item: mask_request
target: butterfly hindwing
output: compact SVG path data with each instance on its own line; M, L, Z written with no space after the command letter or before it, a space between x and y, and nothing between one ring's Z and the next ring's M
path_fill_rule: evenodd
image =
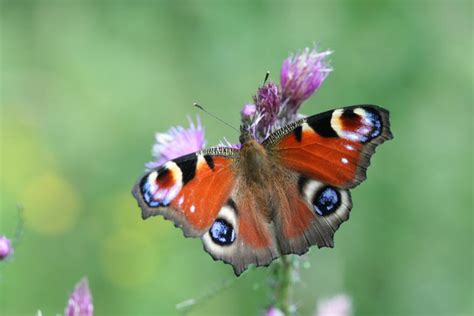
M203 235L202 240L204 245L204 249L216 260L221 260L232 265L235 273L238 277L251 264L262 266L268 265L279 256L278 253L273 229L269 219L264 217L260 211L266 205L259 198L260 195L250 189L250 187L238 180L229 200L220 210L216 220L207 233Z
M348 190L337 188L316 180L310 179L295 173L290 182L283 185L275 186L276 196L279 201L274 220L279 247L282 254L303 254L313 245L320 247L333 247L334 243L333 240L334 234L341 224L349 218L349 213L352 207L350 192Z

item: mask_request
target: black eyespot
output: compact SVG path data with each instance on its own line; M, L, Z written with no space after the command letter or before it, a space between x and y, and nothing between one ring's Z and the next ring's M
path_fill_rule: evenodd
M222 246L226 246L232 244L235 240L236 237L234 227L233 229L232 225L223 219L217 219L213 224L210 229L210 235L212 240L217 244Z
M319 190L316 194L313 200L313 204L314 210L318 215L324 216L328 215L332 213L338 209L341 203L341 198L340 194L338 190L330 186L326 186Z

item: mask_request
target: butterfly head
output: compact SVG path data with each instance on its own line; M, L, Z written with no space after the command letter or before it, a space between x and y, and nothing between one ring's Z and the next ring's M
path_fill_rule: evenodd
M250 126L247 124L245 124L240 126L240 130L241 134L239 138L241 145L243 145L255 139L251 132L250 131Z

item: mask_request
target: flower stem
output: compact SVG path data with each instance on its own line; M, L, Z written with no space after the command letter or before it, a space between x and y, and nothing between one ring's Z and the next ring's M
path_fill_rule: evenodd
M18 213L18 220L14 235L13 242L15 243L15 247L19 245L22 239L24 231L24 216L23 214L24 210L22 205L18 205L17 207Z
M282 256L280 263L276 268L276 275L275 294L276 304L282 312L286 315L290 315L293 313L292 308L293 281L293 266L292 258L288 256Z

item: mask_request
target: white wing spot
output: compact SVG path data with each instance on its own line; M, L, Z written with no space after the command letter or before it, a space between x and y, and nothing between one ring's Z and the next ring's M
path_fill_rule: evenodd
M341 160L343 164L347 164L348 163L348 159L344 158L341 159Z
M306 122L305 121L302 125L302 131L308 131L312 130L308 123Z
M345 145L345 148L351 151L355 150L354 149L354 147L350 145L346 144L348 145Z
M192 205L190 209L190 212L193 213L195 212L195 205Z
M182 205L184 201L184 197L183 196L179 199L178 204L180 207Z

